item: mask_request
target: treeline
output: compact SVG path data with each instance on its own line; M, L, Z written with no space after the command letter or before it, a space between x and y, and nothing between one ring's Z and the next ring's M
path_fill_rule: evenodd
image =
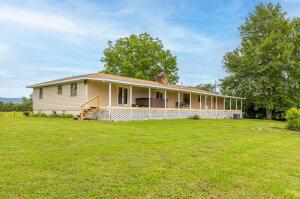
M5 102L0 102L0 111L7 111L5 112L12 111L31 111L32 109L32 99L30 98L22 97L22 103Z

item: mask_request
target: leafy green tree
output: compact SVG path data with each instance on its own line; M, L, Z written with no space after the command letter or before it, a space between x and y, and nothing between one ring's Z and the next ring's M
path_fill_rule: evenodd
M108 47L104 51L102 59L105 65L103 72L110 74L118 75L137 78L142 79L151 80L155 80L158 75L162 73L167 77L169 83L177 83L179 78L178 75L178 70L176 57L172 55L169 50L164 50L162 42L158 38L154 38L146 33L142 33L144 34L136 35L133 34L128 37L121 38L117 40L114 45L110 40L108 43Z
M255 109L264 108L268 119L272 119L272 112L277 111L283 111L288 109L289 107L296 106L299 101L299 58L300 54L299 47L299 19L290 20L286 18L286 14L278 3L276 6L270 3L266 5L262 4L257 5L254 12L250 14L243 25L239 28L241 39L241 46L231 52L224 55L224 67L228 75L225 79L221 80L221 92L228 95L237 95L248 98L245 103L254 105Z
M204 84L200 84L196 86L197 88L211 92L215 92L215 85L214 85L210 83L202 83Z

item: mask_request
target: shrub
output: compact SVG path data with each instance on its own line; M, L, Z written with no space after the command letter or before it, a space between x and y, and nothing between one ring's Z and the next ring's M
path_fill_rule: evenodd
M31 116L36 117L46 117L48 116L44 113L36 113L38 114L34 114Z
M198 120L201 118L197 115L192 115L194 116L189 117L189 119Z
M287 128L294 130L296 130L300 131L300 109L294 108L290 108L292 109L289 109L286 115L287 123Z
M71 114L64 114L59 116L62 118L73 118L73 115Z
M25 111L24 110L23 115L27 117L30 116L30 112L29 111Z

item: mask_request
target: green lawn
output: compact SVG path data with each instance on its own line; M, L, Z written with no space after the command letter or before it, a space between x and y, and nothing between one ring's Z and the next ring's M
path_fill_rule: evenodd
M300 198L300 134L284 129L286 123L254 120L180 120L158 121L121 122L109 123L90 121L74 121L70 119L44 118L0 117L0 198L152 198Z

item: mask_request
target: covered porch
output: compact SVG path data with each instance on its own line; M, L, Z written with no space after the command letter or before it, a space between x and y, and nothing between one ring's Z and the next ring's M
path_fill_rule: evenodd
M86 102L82 107L83 109L89 107L98 107L97 111L90 115L91 119L120 121L133 120L160 119L166 119L187 118L196 115L202 118L232 118L233 114L239 114L242 118L242 99L237 97L221 96L217 94L213 94L197 93L190 91L168 88L159 88L125 84L112 82L88 81L90 82L86 82Z

